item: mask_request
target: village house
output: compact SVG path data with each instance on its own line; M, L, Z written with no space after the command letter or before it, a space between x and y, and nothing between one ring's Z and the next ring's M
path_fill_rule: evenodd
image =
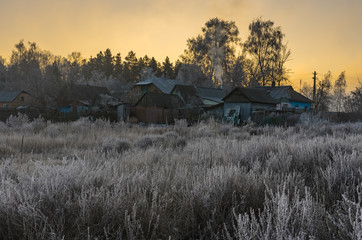
M265 111L272 111L276 109L277 101L271 97L267 91L263 89L248 88L244 88L236 87L228 94L223 98L224 104L224 120L232 122L235 124L239 124L248 121L249 117L254 118L260 115L265 118Z
M27 108L39 105L39 100L28 93L24 91L19 90L17 91L1 90L0 93L0 109L20 109Z
M66 93L63 100L60 108L60 112L64 114L76 114L78 115L91 109L89 108L96 106L96 103L102 95L110 96L110 93L108 89L104 87L85 85L73 84L66 89Z
M139 91L144 93L148 92L159 93L170 94L172 90L176 84L181 85L188 85L180 81L171 79L155 78L151 78L144 81L138 83L133 86L132 90Z
M160 93L146 92L137 102L132 110L134 111L132 115L136 118L138 122L158 124L165 124L174 122L174 118L178 118L179 110L181 108L185 105L178 96L169 94Z
M293 90L292 86L268 86L266 87L259 87L257 88L263 89L269 92L270 96L276 100L277 100L277 105L276 109L279 110L295 109L304 110L310 110L312 105L312 100L311 100L299 93Z
M191 85L184 85L176 84L171 91L172 96L173 95L177 95L183 102L187 107L191 108L203 106L204 104L202 100L197 94L197 88Z

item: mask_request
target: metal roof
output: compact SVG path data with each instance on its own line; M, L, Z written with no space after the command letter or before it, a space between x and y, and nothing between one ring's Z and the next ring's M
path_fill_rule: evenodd
M222 100L225 96L225 92L221 89L212 88L208 88L196 87L198 96L202 97L203 98L213 99L213 101L223 102L222 101Z
M0 102L12 102L19 94L23 92L23 91L18 90L16 91L9 91L4 90L0 91Z
M191 85L182 85L176 84L171 92L171 94L176 94L177 91L180 95L179 95L181 98L185 103L185 104L189 104L193 106L201 106L202 104L202 102L198 96L197 97L197 92L195 87Z
M277 86L273 87L269 86L265 87L266 86L262 87L257 87L259 88L267 90L274 99L279 100L285 98L283 99L287 99L291 101L302 102L308 102L308 103L312 102L311 100L299 93L293 90L292 86Z
M265 90L261 89L249 88L244 88L238 87L233 89L230 93L223 98L224 102L225 101L232 96L234 96L233 100L238 101L238 99L245 101L257 103L276 104L276 100L270 96L270 94Z
M139 82L135 85L146 85L153 84L158 88L164 93L169 95L176 84L181 85L187 85L187 84L180 81L171 79L155 78L151 78L144 81L140 82Z

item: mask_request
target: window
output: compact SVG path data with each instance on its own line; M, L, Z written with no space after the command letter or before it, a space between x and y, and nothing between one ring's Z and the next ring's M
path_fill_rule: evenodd
M24 102L24 96L21 96L20 100L23 102Z
M3 108L5 109L9 106L7 104L3 104Z

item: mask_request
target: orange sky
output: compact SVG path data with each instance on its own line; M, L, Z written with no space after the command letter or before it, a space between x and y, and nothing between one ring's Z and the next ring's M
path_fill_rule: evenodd
M273 20L277 26L281 26L292 53L291 60L287 65L293 72L290 76L295 88L299 91L299 79L305 82L312 83L312 72L317 71L320 77L330 69L335 79L345 69L350 90L357 86L357 78L362 79L362 28L358 25L362 24L362 0L211 0L187 0L179 1L157 0L64 0L60 1L38 0L0 0L0 56L8 59L15 44L21 40L36 42L41 49L48 50L57 55L67 56L73 51L79 51L86 59L91 55L95 56L99 51L110 48L114 54L120 52L123 58L131 49L140 57L146 54L153 57L162 62L167 55L174 62L186 47L186 40L201 33L201 28L208 19L215 17L235 21L239 29L242 40L246 40L248 33L248 26L251 21L261 16L265 20Z

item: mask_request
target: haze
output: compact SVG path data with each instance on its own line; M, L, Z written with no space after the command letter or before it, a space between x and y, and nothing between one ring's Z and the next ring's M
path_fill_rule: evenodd
M312 83L312 72L317 71L320 77L330 69L335 78L342 71L346 70L348 89L353 89L357 84L358 78L362 79L362 30L359 26L362 22L362 0L307 0L303 1L291 0L258 0L254 1L238 0L191 0L177 1L155 0L66 0L60 1L34 0L30 1L20 0L0 0L0 26L1 31L0 46L0 56L9 59L15 44L21 40L36 42L41 49L49 51L57 55L66 56L74 51L81 52L85 58L96 55L100 51L110 48L114 54L120 52L123 58L131 49L140 57L146 54L154 57L159 61L163 61L167 55L172 61L176 60L186 47L186 40L201 33L201 28L209 18L218 17L222 19L235 21L239 29L242 41L248 37L248 25L255 19L261 16L266 20L273 20L276 25L281 27L292 53L291 60L286 64L291 70L290 78L295 88L299 89L300 80L307 83Z

